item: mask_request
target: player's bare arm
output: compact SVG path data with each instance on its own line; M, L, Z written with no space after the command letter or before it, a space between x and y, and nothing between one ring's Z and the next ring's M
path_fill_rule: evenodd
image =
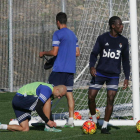
M41 52L39 54L40 59L41 58L45 55L50 56L57 56L58 51L59 47L55 46L51 49L53 50Z
M48 112L46 112L51 110L49 108L51 107L49 106L46 108L47 109L45 114L45 111L44 113L43 106L44 106L43 102L39 99L35 109L36 109L36 110L39 115L45 122L47 124L51 127L56 127L56 123L55 123L49 119L50 117L50 113ZM47 102L52 101L48 99L46 103L44 104L47 105Z
M80 56L80 51L79 47L76 47L76 57Z

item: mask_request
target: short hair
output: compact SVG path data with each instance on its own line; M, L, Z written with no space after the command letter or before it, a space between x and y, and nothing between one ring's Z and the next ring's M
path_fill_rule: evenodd
M62 12L59 12L56 16L56 21L58 21L62 24L66 24L67 22L67 17L66 13Z
M114 16L110 18L109 21L110 31L112 29L112 25L115 24L116 20L121 20L118 16Z

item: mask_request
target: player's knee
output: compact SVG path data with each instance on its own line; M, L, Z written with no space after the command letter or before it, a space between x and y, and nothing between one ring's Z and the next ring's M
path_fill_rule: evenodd
M25 132L29 131L29 127L25 127L27 128L23 128L22 131Z
M98 92L98 91L93 90L89 90L88 95L88 99L91 100L95 100L96 96Z
M94 103L95 102L95 98L90 97L92 98L88 98L88 104Z
M91 102L95 101L95 96L93 94L89 94L88 97L89 103L91 100Z
M20 127L23 128L20 130L24 132L29 131L29 126L24 126L26 125Z

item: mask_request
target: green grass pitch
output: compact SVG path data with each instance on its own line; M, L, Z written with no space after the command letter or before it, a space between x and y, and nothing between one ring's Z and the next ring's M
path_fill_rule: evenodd
M97 130L95 134L91 135L87 135L83 134L81 127L67 128L58 128L63 130L59 133L50 132L46 132L42 130L45 128L41 127L30 127L30 131L28 132L12 132L5 130L0 130L0 140L33 140L31 139L38 140L80 140L119 140L135 140L139 139L140 135L140 133L137 133L136 128L135 126L109 126L108 128L110 129L111 135L104 135L100 133L100 128L98 129ZM12 103L12 99L15 94L16 93L0 93L0 122L4 124L8 124L10 120L10 119L15 118L15 115L13 111L11 101Z

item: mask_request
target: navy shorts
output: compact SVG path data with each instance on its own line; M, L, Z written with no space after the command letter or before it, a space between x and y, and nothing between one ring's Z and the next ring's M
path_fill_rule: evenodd
M54 86L61 85L65 85L67 88L67 92L72 92L73 90L73 86L74 74L72 73L56 72L52 72L50 75L48 80L49 84L53 84Z
M19 123L19 124L24 121L28 119L29 121L31 118L31 112L33 107L37 100L37 97L35 97L31 95L29 95L25 97L22 95L18 93L14 96L14 97L12 101L12 105L17 119Z
M96 77L93 77L90 83L89 89L91 89L100 90L102 87L105 82L106 84L106 89L109 90L117 91L118 90L119 78L110 78L98 76L96 74Z

